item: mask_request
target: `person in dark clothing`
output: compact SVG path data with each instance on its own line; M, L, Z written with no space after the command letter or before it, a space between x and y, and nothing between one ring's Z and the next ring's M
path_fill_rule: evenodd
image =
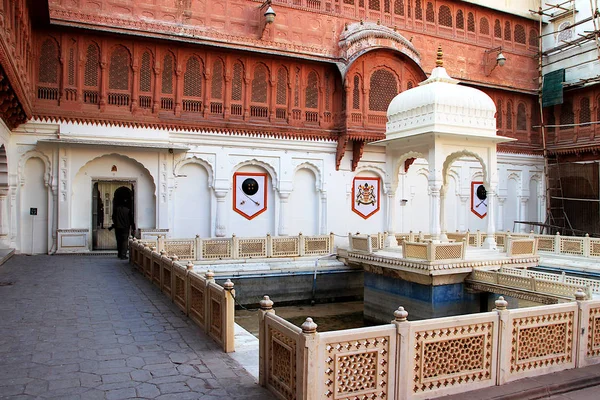
M128 199L124 199L123 202L114 208L112 216L113 225L111 228L115 228L115 233L117 245L118 257L121 259L127 259L127 247L129 234L133 226L132 217Z

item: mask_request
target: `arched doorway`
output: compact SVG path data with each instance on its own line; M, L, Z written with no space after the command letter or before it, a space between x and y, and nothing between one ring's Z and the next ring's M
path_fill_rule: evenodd
M131 211L131 219L135 222L135 198L134 194L135 186L135 182L131 181L93 181L92 198L92 232L93 250L115 250L117 247L115 235L110 229L113 224L112 217L114 209L122 204L129 204Z

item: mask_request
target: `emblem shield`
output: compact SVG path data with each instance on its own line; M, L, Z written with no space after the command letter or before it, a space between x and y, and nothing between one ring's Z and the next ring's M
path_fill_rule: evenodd
M352 194L352 210L364 219L368 218L377 212L380 208L380 179L371 177L355 177L353 181Z
M234 189L233 192L233 210L247 219L251 220L262 213L267 210L267 173L252 173L240 172L234 173L233 180Z

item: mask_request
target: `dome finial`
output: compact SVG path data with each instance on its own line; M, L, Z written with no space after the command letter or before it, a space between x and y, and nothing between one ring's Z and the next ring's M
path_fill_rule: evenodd
M437 53L436 67L443 67L443 53L441 45L438 48Z

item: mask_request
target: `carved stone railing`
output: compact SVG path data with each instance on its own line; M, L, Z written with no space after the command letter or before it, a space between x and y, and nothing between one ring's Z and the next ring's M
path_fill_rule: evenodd
M385 248L385 243L388 235L386 231L385 233L380 233L368 235L364 235L358 234L354 235L351 233L348 234L350 250L355 250L360 251L371 252L375 250L379 250Z
M537 239L533 238L520 239L506 238L505 249L508 257L524 256L528 257L537 255Z
M300 234L296 236L286 236L274 237L270 235L262 237L242 237L233 236L229 238L199 238L175 239L159 236L156 245L159 252L164 250L169 255L177 255L179 259L195 261L215 259L269 258L274 257L298 257L330 254L334 252L334 235L307 236ZM383 247L383 240L376 236L378 246Z
M589 287L594 294L600 294L600 280L585 278L577 276L566 275L564 272L561 274L550 273L538 271L534 271L523 268L503 267L500 272L507 274L528 277L532 277L540 281L547 281L564 283L583 288Z
M317 332L318 325L309 317L299 328L275 314L272 302L267 295L260 303L259 322L259 382L280 398L290 399L365 398L392 399L417 399L434 398L502 384L518 379L542 375L562 370L600 363L600 300L585 300L584 292L578 291L576 295L577 301L547 306L508 310L506 301L501 297L496 301L496 309L490 312L408 322L408 312L399 307L391 324L329 332Z
M167 257L165 251L158 253L156 248L144 242L131 239L129 243L130 247L130 263L176 304L179 309L187 315L221 346L225 352L234 352L234 315L235 311L233 283L229 280L222 286L214 283L214 274L209 270L204 277L192 271L193 264L181 265L177 256Z
M403 245L403 257L429 261L458 260L465 260L465 247L463 242L455 243L411 242L407 242L405 241Z

